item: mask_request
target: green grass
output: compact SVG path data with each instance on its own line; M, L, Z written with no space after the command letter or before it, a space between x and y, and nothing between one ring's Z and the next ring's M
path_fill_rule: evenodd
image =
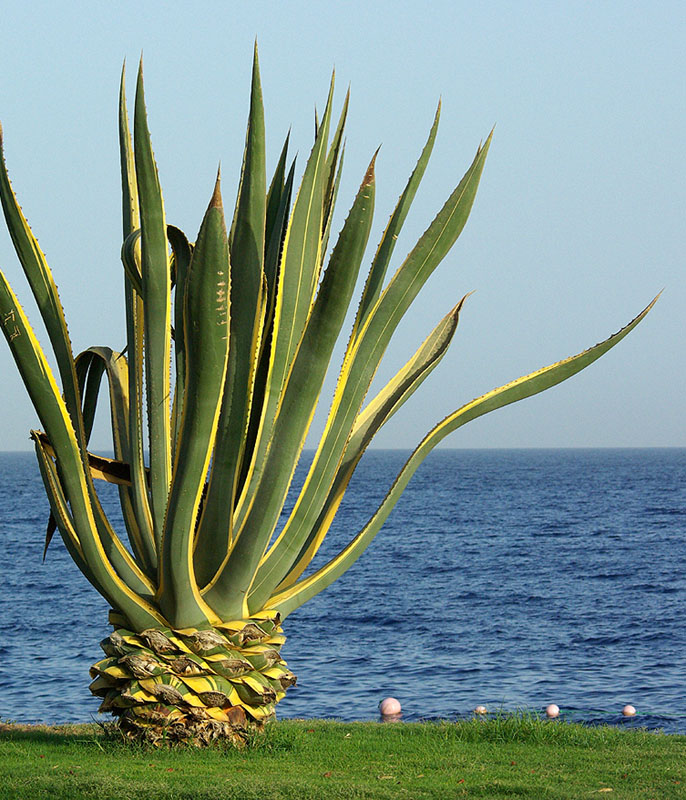
M164 749L129 745L104 737L96 725L48 728L0 725L0 798L27 799L168 800L306 800L310 798L442 798L575 798L596 797L667 800L686 797L686 737L609 728L591 728L559 721L549 722L520 715L491 720L450 723L348 724L324 721L281 721L271 725L249 750L238 751L219 747L207 750Z

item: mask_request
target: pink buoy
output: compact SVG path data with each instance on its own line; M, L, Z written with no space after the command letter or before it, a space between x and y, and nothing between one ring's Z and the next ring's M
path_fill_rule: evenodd
M391 696L381 701L379 705L379 709L382 716L394 716L401 713L401 705L399 701Z
M622 712L623 716L627 716L628 717L636 715L636 710L634 706L630 705L626 705L622 710Z
M479 715L483 715L487 714L487 708L483 705L477 705L474 710L474 713Z
M559 707L555 704L550 704L545 708L546 715L550 718L555 718L559 716L560 711Z

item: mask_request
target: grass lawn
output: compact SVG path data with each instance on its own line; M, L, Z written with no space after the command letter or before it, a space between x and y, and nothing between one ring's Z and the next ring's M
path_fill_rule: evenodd
M546 721L521 717L451 723L341 723L316 720L280 721L270 726L252 748L241 751L218 747L209 750L137 748L103 736L98 725L47 727L0 725L0 798L24 799L163 800L301 800L309 798L490 798L575 798L596 797L667 800L686 797L686 737Z

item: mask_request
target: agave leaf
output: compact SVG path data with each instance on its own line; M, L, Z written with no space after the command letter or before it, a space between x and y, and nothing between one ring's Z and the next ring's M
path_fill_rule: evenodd
M173 429L172 433L174 445L173 450L175 455L178 442L178 431L183 411L183 405L185 394L185 338L183 314L183 309L186 287L186 280L192 254L192 247L184 233L178 228L167 225L167 235L173 252L175 267L174 333L176 376L173 405Z
M129 408L128 389L129 385L127 362L123 355L105 347L92 347L77 356L76 367L83 399L83 415L87 444L94 419L102 375L106 372L109 390L111 425L115 456L114 463L129 465L131 456L128 430ZM129 470L129 482L118 481L121 507L130 543L138 565L149 580L154 575L157 561L154 543L150 529L141 530L134 508L134 502ZM93 478L93 456L88 453L88 461ZM147 580L147 591L154 595L154 589ZM98 514L99 502L95 501L94 506ZM103 526L106 518L103 511Z
M147 565L141 552L136 552L137 560L132 557L112 527L103 509L93 483L92 471L88 470L86 476L86 482L97 532L104 553L116 574L122 581L125 586L139 598L149 604L154 603L155 588L152 583L150 574L146 574ZM132 538L132 544L135 542L137 548L142 551L142 545L139 539ZM64 471L59 460L58 465L60 474Z
M370 231L374 201L374 164L372 160L333 252L322 282L282 396L269 458L264 471L264 476L248 509L242 530L237 531L234 545L226 565L207 591L206 600L224 616L245 616L247 593L277 520L315 409L328 364L348 307Z
M490 142L490 136L484 147L480 147L469 169L441 210L373 306L367 311L364 324L355 336L351 337L340 374L328 420L301 492L298 513L304 513L297 531L293 530L294 543L290 555L295 556L304 542L307 529L314 525L342 459L362 402L387 345L398 323L421 287L461 233L472 206ZM324 535L338 504L328 501L328 507L317 527L314 541ZM421 159L428 158L437 123L436 119ZM397 230L406 210L392 220L386 232ZM405 194L410 195L417 189L412 176ZM272 575L272 581L288 560L286 557ZM404 201L402 197L398 207L403 208ZM390 255L387 247L382 251Z
M53 439L59 436L69 445L73 445L78 450L74 428L59 389L44 354L22 309L3 273L0 272L0 321L11 351L33 404L44 428Z
M368 441L390 417L394 415L409 397L413 394L423 381L438 364L447 350L457 329L460 313L471 292L462 298L440 321L414 355L378 393L365 407L356 419L349 443Z
M323 202L324 202L321 252L320 257L320 265L313 290L315 290L326 253L328 243L335 204L342 172L343 158L343 133L348 113L350 97L350 89L348 89L339 119L327 157L326 166L327 177L325 185Z
M435 426L423 439L401 470L380 506L362 530L341 552L313 574L272 597L269 602L269 607L279 612L283 618L334 581L356 561L374 537L389 515L413 474L424 459L441 440L459 427L476 418L499 408L543 391L567 379L591 364L625 337L646 315L657 301L657 296L645 309L626 326L604 341L576 355L536 371L497 388L461 407Z
M273 210L273 217L267 216L266 237L266 249L264 265L264 272L267 283L267 318L270 328L273 319L280 261L284 244L292 195L295 169L295 159L292 163L280 193L278 206ZM274 187L272 183L268 200L268 204L272 202L272 194ZM265 347L265 340L263 336L262 345L263 354Z
M283 146L267 192L265 218L265 261L264 270L270 284L270 295L275 291L278 258L267 268L267 257L272 237L275 233L279 244L283 238L283 221L279 222L279 213L285 188L286 174L286 167L290 135L289 131Z
M62 487L60 483L54 463L47 453L40 437L36 435L36 431L31 431L31 437L34 441L40 471L43 479L51 509L50 518L55 527L52 532L58 528L57 521L60 520L59 529L68 552L82 572L98 591L102 591L101 587L93 577L89 570L79 541ZM46 541L45 550L50 542Z
M95 414L102 375L107 372L109 386L113 436L117 458L127 460L128 440L125 427L125 416L128 399L126 392L126 360L118 359L109 348L91 348L76 359L76 369L79 380L79 391L84 401L84 427L89 436ZM146 552L138 527L125 498L122 505L127 530L137 561L132 558L113 529L103 509L93 482L93 477L90 469L85 469L84 473L97 528L104 550L116 571L129 586L142 597L150 599L154 594L154 589L150 581L152 570L148 557L151 552L154 557L154 547L151 539L147 543L150 549ZM88 464L88 452L82 456L82 462ZM119 494L128 492L126 488L122 486ZM61 462L58 457L58 473L61 469Z
M79 388L82 400L82 412L84 427L84 435L87 446L90 438L95 417L101 380L103 374L105 370L105 362L101 359L95 359L91 353L86 352L78 355L75 360L75 364Z
M434 144L439 122L441 106L439 102L431 129L426 143L415 167L388 223L378 247L367 278L353 328L353 337L355 336L370 310L378 300L389 264L399 235L427 166Z
M253 399L249 426L246 432L246 441L244 450L247 455L256 451L256 442L261 422L269 371L271 346L273 342L273 319L277 269L283 243L291 198L295 163L293 163L285 182L277 215L274 224L269 246L265 260L265 278L266 282L264 316L259 359L253 386ZM242 492L250 465L248 457L243 460L236 490L237 496ZM273 278L269 277L273 271Z
M59 457L61 465L61 478L88 569L100 591L113 606L122 610L134 625L140 623L147 627L156 625L163 619L152 605L137 595L114 569L103 547L91 504L88 482L84 471L80 450L68 411L43 352L27 319L4 275L0 271L0 320L11 351L38 415Z
M45 563L48 548L50 544L57 529L57 525L56 520L54 515L51 510L49 517L48 522L46 529L43 556L43 560Z
M44 255L23 214L9 180L5 166L2 129L0 126L0 199L8 228L17 254L32 291L48 334L57 362L58 370L62 381L66 405L76 431L80 432L80 404L76 382L71 344L64 313L53 277Z
M264 110L257 47L255 43L252 77L249 115L239 188L229 240L230 252L239 252L249 259L251 269L247 270L249 275L261 271L264 254L264 246L266 207L266 178Z
M225 552L230 541L235 491L244 450L251 406L265 301L263 293L263 268L265 245L266 182L264 115L257 49L255 45L249 117L240 184L229 244L231 256L231 345L227 370L227 379L217 433L217 439L199 533L198 566L200 580L203 584L211 579L217 553Z
M123 237L124 241L133 232L140 229L140 214L134 156L126 102L125 79L125 62L121 74L118 113L118 127L120 150L120 165L122 188L122 203Z
M295 167L295 159L291 165L280 196L278 208L276 209L269 233L264 265L264 273L267 284L265 307L266 316L265 330L262 337L261 344L260 359L266 361L267 368L269 364L269 349L271 342L271 333L273 326L280 261L285 240L294 181Z
M271 442L274 422L283 387L294 356L299 345L312 303L313 274L318 271L320 262L324 183L326 178L326 151L332 108L334 80L333 76L325 113L317 138L307 163L286 231L280 265L271 344L269 370L255 448L247 473L245 486L237 505L237 509L249 502L260 482L267 452ZM238 520L244 514L239 509Z
M138 77L135 105L134 126L134 152L141 225L141 258L145 343L145 373L146 377L151 479L151 508L155 541L159 552L171 475L170 400L170 374L169 369L171 350L170 332L171 312L171 280L163 199L150 139L145 106L142 67L141 61Z
M177 450L162 543L160 599L161 608L175 629L195 627L208 621L215 623L221 621L202 600L193 570L193 536L204 485L216 437L229 350L229 252L218 178L214 192L200 229L186 279L184 313L186 360L185 390L190 401L184 402Z
M101 456L88 452L87 457L88 468L93 478L118 485L131 486L131 478L130 465L121 461ZM39 438L42 446L45 451L51 458L56 459L57 455L46 433L42 431L32 431L32 438Z
M134 512L144 541L154 540L151 509L144 460L144 431L142 415L143 399L143 334L144 320L141 277L141 291L136 291L129 278L125 276L125 296L129 389L129 449L131 476L131 495ZM134 153L126 105L125 80L125 68L122 68L119 102L119 133L122 197L123 237L124 242L135 231L140 230L140 215ZM156 552L152 563L157 561Z
M340 150L340 156L338 162L338 166L336 171L329 201L330 207L326 210L325 225L322 235L321 262L323 263L325 259L328 245L333 217L333 211L337 197L342 175L345 150L344 144Z
M125 272L127 278L132 288L139 297L143 297L141 258L141 229L136 229L127 236L124 240L121 251L121 259Z
M263 560L251 591L256 592L258 585L266 583L272 593L280 578L279 590L283 590L295 582L315 556L333 520L353 473L372 438L415 391L438 364L449 347L457 327L465 296L439 323L412 357L374 398L357 418L342 460L331 483L311 483L304 485L296 504L279 537Z

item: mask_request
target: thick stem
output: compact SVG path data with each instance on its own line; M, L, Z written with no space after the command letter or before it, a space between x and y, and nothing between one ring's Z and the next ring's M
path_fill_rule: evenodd
M103 698L100 711L114 714L120 728L128 737L153 741L181 741L202 745L219 738L241 742L250 730L260 727L275 716L275 706L296 679L280 656L280 649L285 639L281 632L279 615L272 611L265 611L246 619L203 629L149 629L137 634L117 624L122 621L114 619L115 631L100 643L107 657L91 667L91 693Z

